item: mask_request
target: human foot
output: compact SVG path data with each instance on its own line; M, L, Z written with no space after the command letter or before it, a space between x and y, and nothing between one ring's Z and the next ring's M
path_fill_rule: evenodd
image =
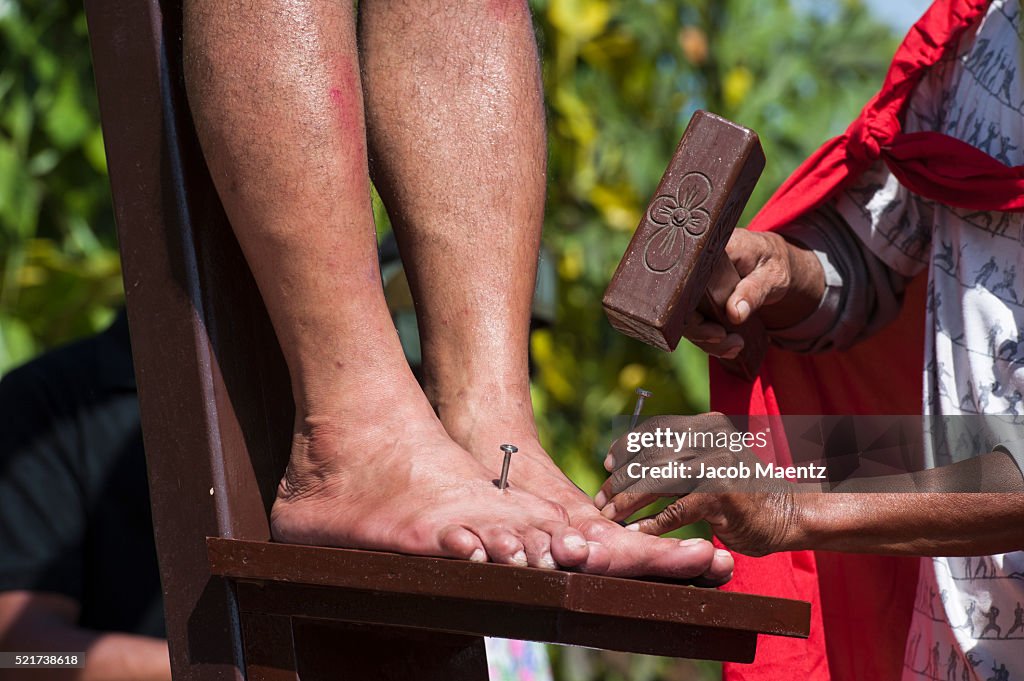
M541 447L531 420L528 424L503 417L497 423L482 415L461 416L446 414L444 423L452 437L470 452L491 471L499 470L503 456L498 446L503 442L514 442L519 448L511 465L510 488L526 491L558 504L568 512L570 525L582 533L591 544L590 556L578 566L583 571L618 576L653 576L679 578L703 578L712 583L721 583L730 579L733 568L733 558L727 551L715 549L711 543L702 539L681 540L654 537L626 529L601 515L591 499L567 478Z
M493 481L494 475L450 439L436 419L396 413L375 427L345 428L343 419L308 419L294 438L291 458L271 512L271 526L275 541L388 551L553 569L581 565L588 559L589 547L583 535L567 525L567 513L558 505L531 495L518 486L499 491Z

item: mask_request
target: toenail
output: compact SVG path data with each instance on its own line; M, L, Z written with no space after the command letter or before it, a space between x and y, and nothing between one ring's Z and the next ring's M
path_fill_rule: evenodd
M564 546L570 549L578 550L586 547L588 543L584 538L577 535L571 535L566 537L563 541Z
M613 456L610 454L606 456L606 457L603 463L604 468L609 471L613 470L615 463Z
M558 567L551 553L547 551L541 558L539 562L542 568L551 569L555 569Z
M707 541L701 538L690 538L679 541L681 546L693 546L701 544Z
M716 557L722 559L731 558L731 554L727 550L721 549L717 549L715 552Z
M639 523L631 523L633 524L626 525L625 528L626 530L633 531L635 532L640 530L640 528Z
M606 493L603 491L599 491L594 499L595 505L599 508L604 507L608 500Z
M516 565L522 566L524 567L528 565L527 557L525 551L521 550L514 554L511 558L511 562Z
M478 563L486 562L487 558L485 551L480 548L476 548L472 553L469 559L472 562L480 562Z

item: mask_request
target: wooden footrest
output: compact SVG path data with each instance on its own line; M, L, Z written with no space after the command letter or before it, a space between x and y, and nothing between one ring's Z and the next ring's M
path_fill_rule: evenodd
M666 656L745 662L753 661L758 633L807 638L811 606L806 602L727 592L677 584L375 552L213 538L207 539L211 573L235 581L239 609L244 612L522 639Z

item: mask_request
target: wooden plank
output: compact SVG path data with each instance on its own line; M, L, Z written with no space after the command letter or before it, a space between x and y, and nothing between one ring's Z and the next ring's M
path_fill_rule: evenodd
M678 624L706 628L799 637L809 635L810 606L806 602L727 592L678 584L499 565L386 553L214 538L207 539L212 573L237 580L324 587L420 598L538 610L551 610L638 623Z
M319 587L272 581L239 581L236 586L240 610L290 617L358 623L424 633L446 632L461 635L502 637L654 655L745 662L752 662L758 636L756 632L577 612L562 608L544 608L496 602L327 587Z

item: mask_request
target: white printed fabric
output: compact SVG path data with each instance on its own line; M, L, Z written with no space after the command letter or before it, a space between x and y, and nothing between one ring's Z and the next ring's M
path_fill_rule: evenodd
M1008 439L1019 440L1024 426L1024 214L984 212L950 208L908 193L880 163L840 197L836 207L870 251L896 272L908 277L928 269L926 344L923 374L924 413L933 415L1002 414L1003 432L951 429L928 457L932 467L978 455ZM979 557L922 559L914 616L906 649L903 680L933 679L943 681L1024 681L1024 552ZM1024 165L1024 21L1020 0L995 0L981 23L962 39L956 54L935 66L914 94L903 130L936 130L961 139L1009 165ZM971 423L996 423L977 419Z

